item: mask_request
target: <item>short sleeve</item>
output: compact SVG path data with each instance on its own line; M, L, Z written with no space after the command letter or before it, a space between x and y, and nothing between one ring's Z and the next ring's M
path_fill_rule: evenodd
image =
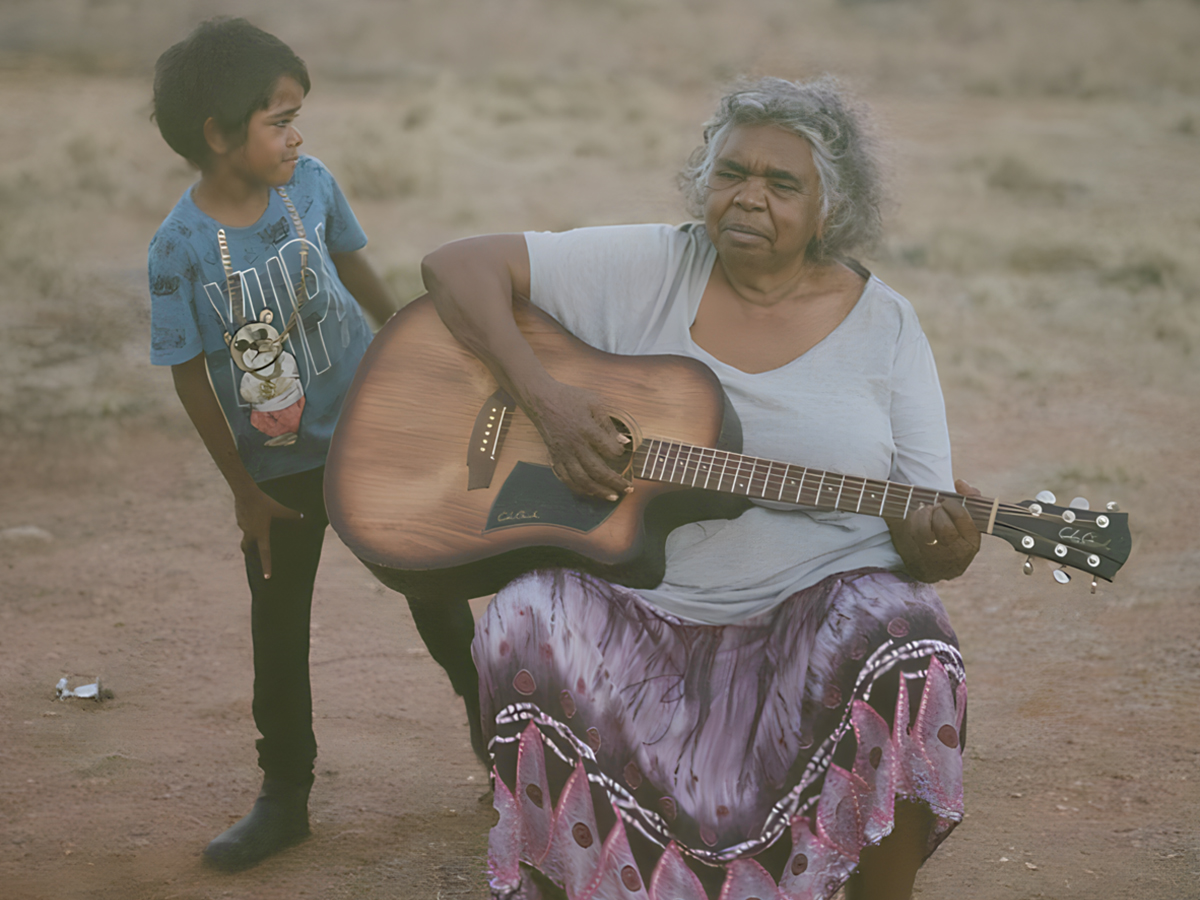
M593 347L616 353L634 353L656 312L656 303L666 292L668 274L679 270L687 241L677 228L666 225L624 225L582 228L560 233L530 232L525 235L530 260L531 302L557 319L567 329Z
M193 359L202 351L203 347L194 304L199 270L183 240L172 235L169 230L160 230L151 243L148 255L148 270L151 305L151 362L156 365L175 365Z
M893 370L891 413L892 434L895 449L890 479L898 482L942 490L953 490L951 454L943 397L932 351L927 339L916 323L914 314L911 322L907 322L898 345Z
M356 217L349 203L332 174L320 161L312 157L307 157L305 161L307 166L311 167L313 177L317 180L319 186L317 191L324 201L325 213L325 243L329 250L336 253L353 252L367 245L367 237Z

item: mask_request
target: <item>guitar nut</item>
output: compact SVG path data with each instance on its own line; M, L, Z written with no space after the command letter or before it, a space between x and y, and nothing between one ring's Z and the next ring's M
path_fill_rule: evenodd
M1062 558L1066 556L1069 549L1064 545L1060 543L1055 546L1054 550L1056 557Z

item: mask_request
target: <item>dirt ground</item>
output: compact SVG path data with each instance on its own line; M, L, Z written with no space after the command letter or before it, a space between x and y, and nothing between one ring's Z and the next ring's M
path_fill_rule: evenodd
M167 372L149 367L145 245L193 175L165 148L148 116L152 59L205 15L237 8L290 42L311 64L314 84L301 121L308 151L323 159L346 189L370 239L369 253L404 300L419 292L419 258L444 240L487 231L686 219L672 181L723 84L738 73L843 74L875 111L894 174L887 243L866 263L916 305L940 365L959 475L1009 501L1049 488L1061 499L1117 500L1131 515L1134 553L1113 584L1056 586L1045 563L1028 579L1009 546L991 538L967 575L941 589L966 654L971 701L966 756L967 819L918 876L920 898L1200 898L1200 562L1193 513L1200 454L1200 6L1191 0L963 0L764 1L721 4L711 0L445 0L255 3L11 0L0 8L0 588L0 896L15 900L486 897L486 775L472 757L462 708L418 639L401 598L381 587L329 532L314 604L312 666L319 751L312 840L238 876L204 870L198 854L208 840L247 811L258 787L250 706L249 606L229 494L174 398ZM74 683L101 677L111 699L56 701L53 686L64 675Z

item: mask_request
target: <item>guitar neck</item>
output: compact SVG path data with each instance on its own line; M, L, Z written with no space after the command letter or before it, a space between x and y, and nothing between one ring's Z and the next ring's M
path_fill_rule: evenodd
M649 438L638 446L633 455L632 474L638 478L817 509L832 510L889 518L904 518L920 507L934 505L945 499L954 499L964 506L981 532L991 534L1000 504L998 500L837 473L703 447Z

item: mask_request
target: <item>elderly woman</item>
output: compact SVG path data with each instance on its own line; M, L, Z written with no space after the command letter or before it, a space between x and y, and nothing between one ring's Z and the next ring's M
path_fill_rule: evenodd
M893 520L760 502L736 518L695 522L669 535L665 579L656 589L636 591L569 570L532 572L499 591L476 630L473 652L479 671L484 738L489 739L499 820L489 841L494 896L647 897L676 900L831 897L845 883L849 897L908 897L919 865L962 817L961 761L966 692L957 640L931 583L962 574L979 548L979 534L962 506L949 500ZM831 78L800 84L768 77L726 95L683 175L684 190L702 224L621 226L473 238L446 245L424 260L425 282L447 327L483 361L534 422L548 446L558 477L576 491L613 500L635 488L607 463L623 453L602 394L552 380L513 322L513 302L527 298L593 347L620 354L683 354L713 368L741 419L746 453L872 478L975 494L952 478L943 400L929 346L910 304L848 255L879 235L878 171L860 116Z

